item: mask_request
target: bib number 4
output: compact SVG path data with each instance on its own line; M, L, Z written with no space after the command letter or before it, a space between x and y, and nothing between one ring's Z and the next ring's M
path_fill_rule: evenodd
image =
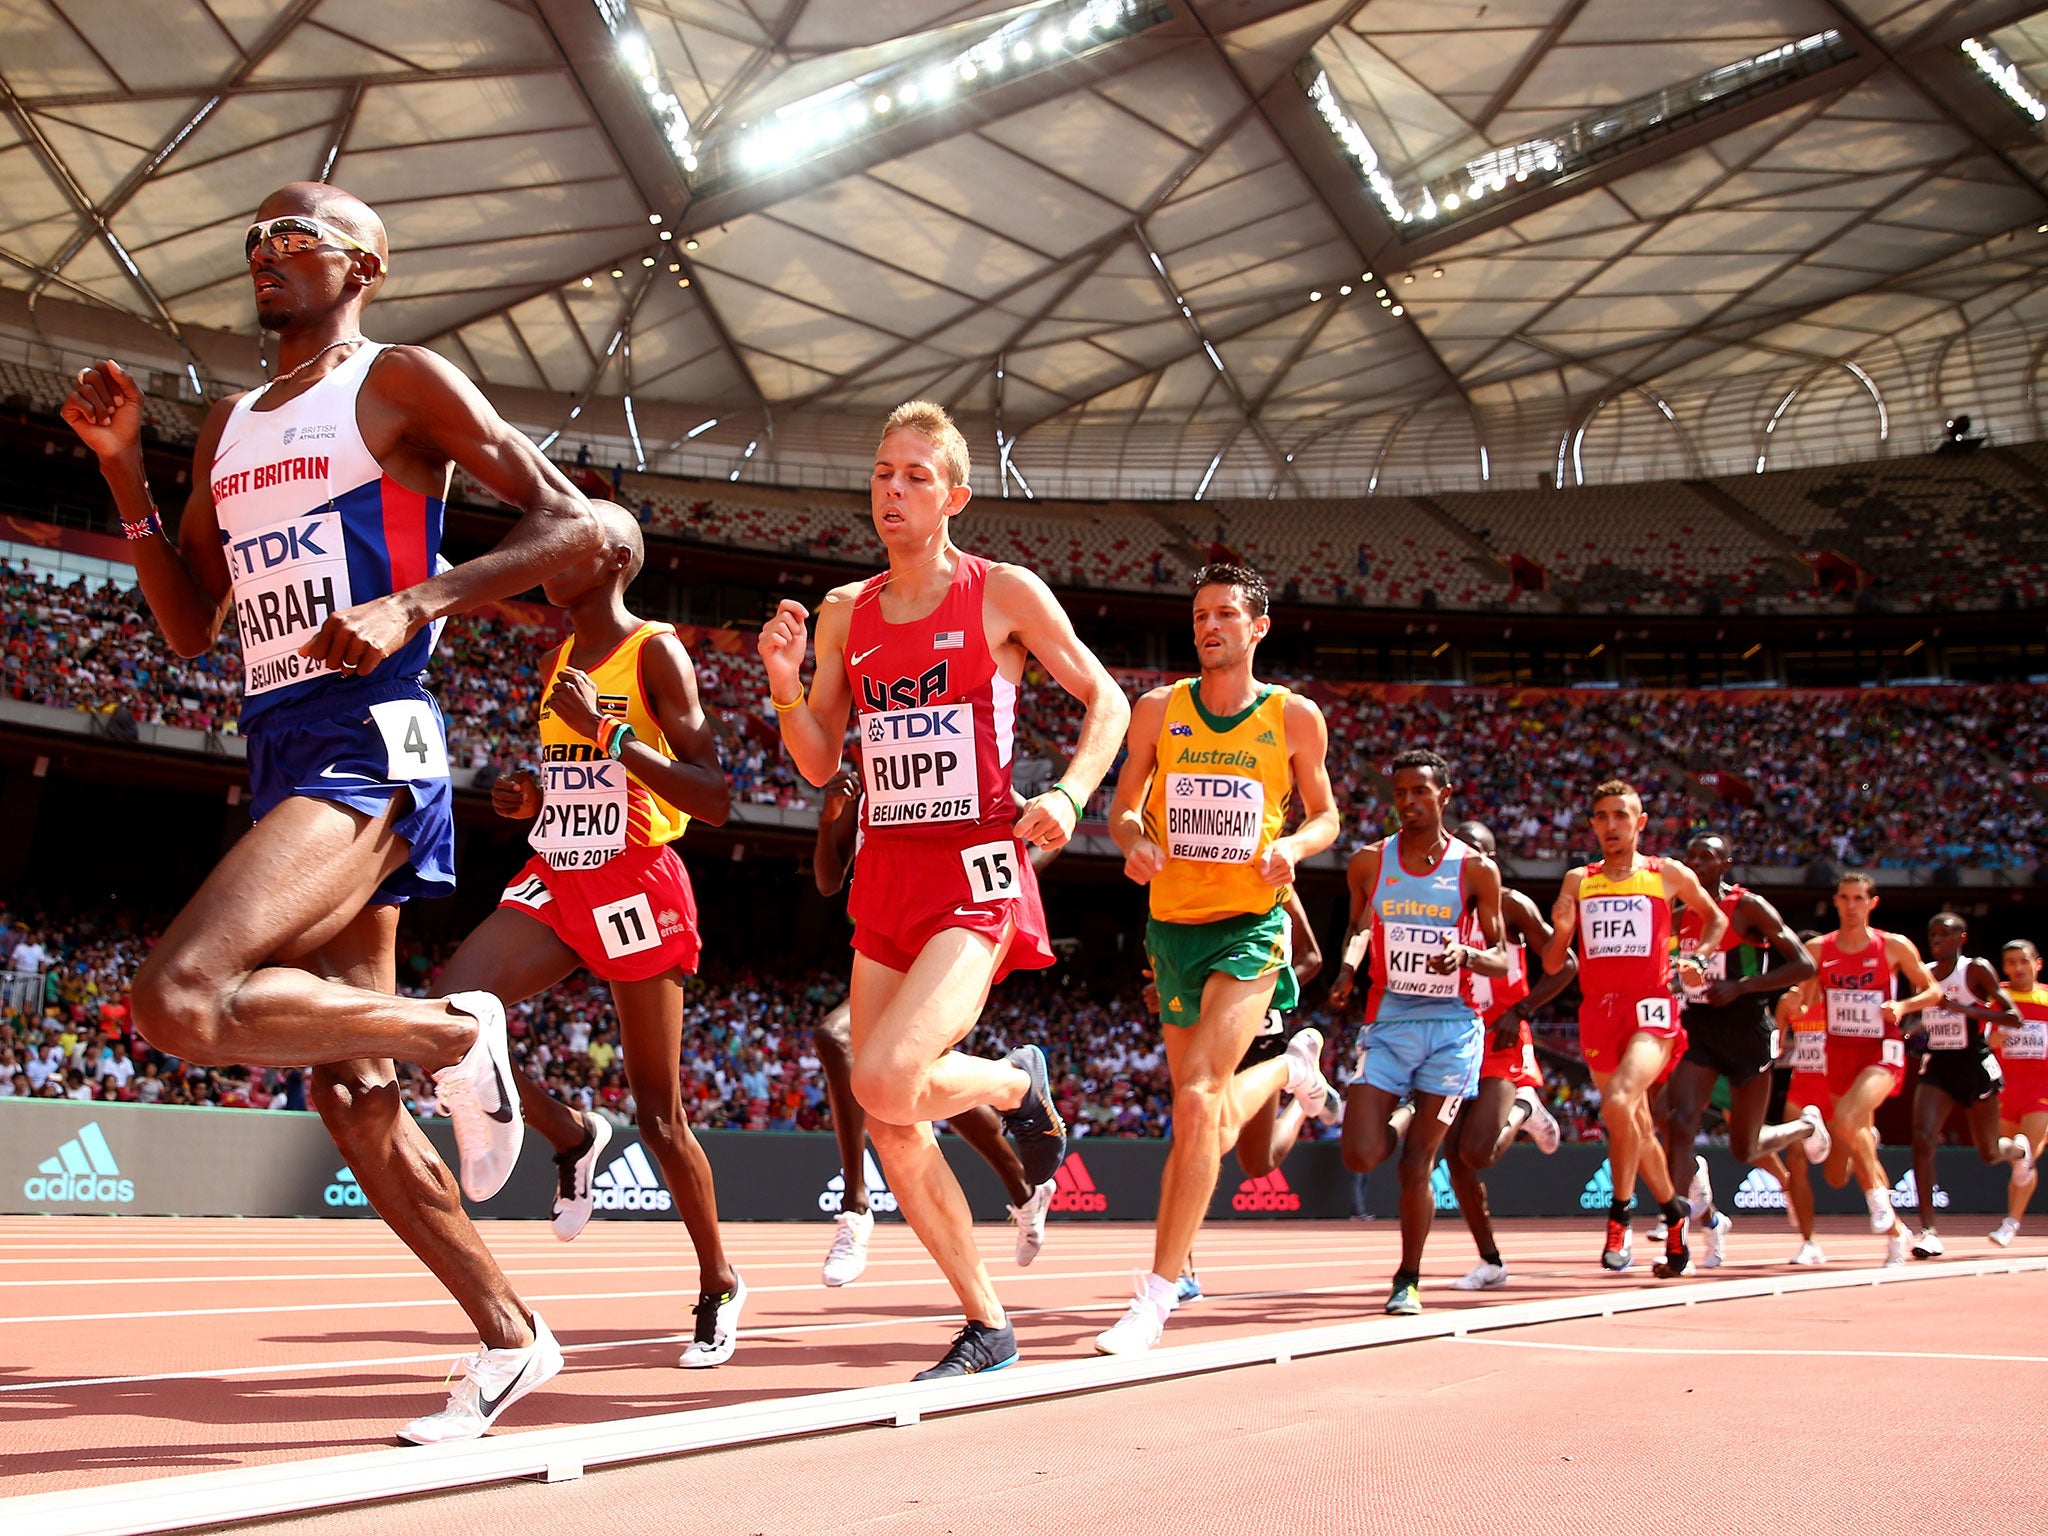
M1013 842L991 842L962 850L960 857L965 871L972 901L985 901L1012 898L1018 894L1017 847Z
M372 704L369 709L387 751L387 776L395 782L448 778L449 769L442 729L430 706L420 699L398 700Z

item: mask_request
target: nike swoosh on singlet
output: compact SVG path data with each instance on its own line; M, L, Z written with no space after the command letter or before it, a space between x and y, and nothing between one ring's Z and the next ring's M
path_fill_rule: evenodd
M848 666L857 666L881 648L878 644L861 653L849 655L848 660Z

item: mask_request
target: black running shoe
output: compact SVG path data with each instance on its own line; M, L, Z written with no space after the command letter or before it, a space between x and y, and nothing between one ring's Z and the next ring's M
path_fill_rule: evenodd
M939 1363L913 1376L915 1382L970 1375L984 1371L997 1370L1015 1363L1019 1356L1013 1328L1006 1322L999 1330L971 1320L960 1331Z
M1686 1241L1689 1227L1689 1207L1682 1197L1665 1209L1666 1232L1665 1243L1665 1258L1653 1266L1653 1274L1660 1279L1676 1278L1687 1273L1691 1267L1691 1255Z
M1002 1113L1003 1126L1018 1155L1027 1181L1033 1188L1052 1179L1065 1159L1067 1144L1066 1126L1050 1098L1048 1069L1043 1051L1036 1045L1022 1045L1009 1052L1005 1060L1026 1073L1031 1082L1018 1108Z

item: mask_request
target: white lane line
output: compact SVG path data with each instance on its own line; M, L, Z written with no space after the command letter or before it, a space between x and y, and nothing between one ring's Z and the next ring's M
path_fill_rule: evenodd
M2048 1364L2048 1356L1877 1350L1848 1350L1720 1348L1693 1348L1662 1346L1611 1346L1541 1341L1467 1337L1456 1342L1498 1347L1624 1355L1693 1356L1726 1357L1734 1356L1783 1357L1835 1359L1875 1359L1985 1363Z

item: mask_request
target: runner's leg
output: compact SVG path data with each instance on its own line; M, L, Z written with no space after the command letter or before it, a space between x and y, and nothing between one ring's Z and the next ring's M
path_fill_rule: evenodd
M1512 1143L1526 1114L1517 1102L1517 1085L1500 1078L1481 1078L1475 1098L1464 1101L1450 1138L1453 1162L1464 1162L1472 1171L1492 1167Z
M1945 1089L1923 1077L1915 1086L1912 1108L1913 1126L1912 1157L1921 1228L1930 1232L1937 1230L1937 1212L1934 1204L1936 1153L1943 1127L1955 1107L1955 1101ZM1978 1117L1973 1105L1971 1119L1974 1134ZM1996 1112L1993 1098L1992 1125L1994 1143ZM1997 1161L1995 1151L1984 1159L1987 1163ZM1979 1149L1983 1155L1984 1145L1980 1140Z
M2043 1154L2044 1144L2048 1144L2048 1111L2035 1111L2025 1114L2015 1128L2029 1143L2038 1166ZM2016 1222L2023 1217L2035 1189L2040 1181L2038 1172L2036 1177L2025 1185L2009 1184L2008 1201L2008 1217Z
M1815 1204L1809 1166L1803 1156L1785 1161L1784 1165L1789 1176L1784 1182L1789 1205L1804 1241L1813 1242L1816 1233Z
M1413 1111L1391 1093L1362 1080L1349 1085L1340 1144L1345 1167L1354 1173L1367 1174L1385 1162L1393 1153L1412 1121Z
M1826 1165L1830 1182L1838 1187L1842 1181L1835 1177L1836 1160L1841 1157L1854 1172L1859 1185L1864 1191L1889 1190L1891 1184L1878 1157L1878 1142L1874 1124L1874 1113L1890 1092L1893 1079L1882 1067L1870 1066L1863 1069L1837 1103L1835 1117L1836 1145Z
M949 1118L949 1126L978 1153L1003 1183L1010 1205L1021 1206L1030 1199L1033 1190L1025 1175L1021 1161L1004 1132L1000 1113L985 1104L960 1111Z
M1307 1118L1299 1100L1290 1100L1284 1108L1279 1103L1281 1095L1277 1092L1246 1114L1236 1140L1236 1152L1243 1172L1250 1178L1262 1177L1278 1168L1299 1141L1301 1127Z
M1673 1200L1673 1185L1662 1146L1656 1138L1650 1116L1649 1095L1674 1046L1672 1039L1637 1032L1626 1040L1612 1074L1593 1073L1595 1085L1602 1097L1601 1116L1607 1135L1615 1202L1624 1203L1631 1199L1639 1175L1660 1208Z
M853 1059L848 1006L842 1001L814 1029L814 1042L825 1078L827 1097L841 1160L844 1191L841 1211L865 1214L869 1212L869 1199L865 1181L866 1115L854 1093L851 1080Z
M1423 1252L1434 1219L1434 1196L1431 1184L1433 1165L1450 1125L1443 1111L1448 1105L1454 1118L1458 1102L1441 1095L1419 1092L1415 1094L1415 1115L1402 1141L1399 1163L1399 1216L1401 1231L1401 1256L1395 1284L1416 1282Z
M575 971L581 962L575 953L548 925L513 907L500 905L464 940L432 984L434 998L472 990L487 991L510 1003L540 995ZM527 1125L544 1136L558 1153L580 1147L586 1132L581 1114L552 1095L528 1070L517 1074L516 1086Z

